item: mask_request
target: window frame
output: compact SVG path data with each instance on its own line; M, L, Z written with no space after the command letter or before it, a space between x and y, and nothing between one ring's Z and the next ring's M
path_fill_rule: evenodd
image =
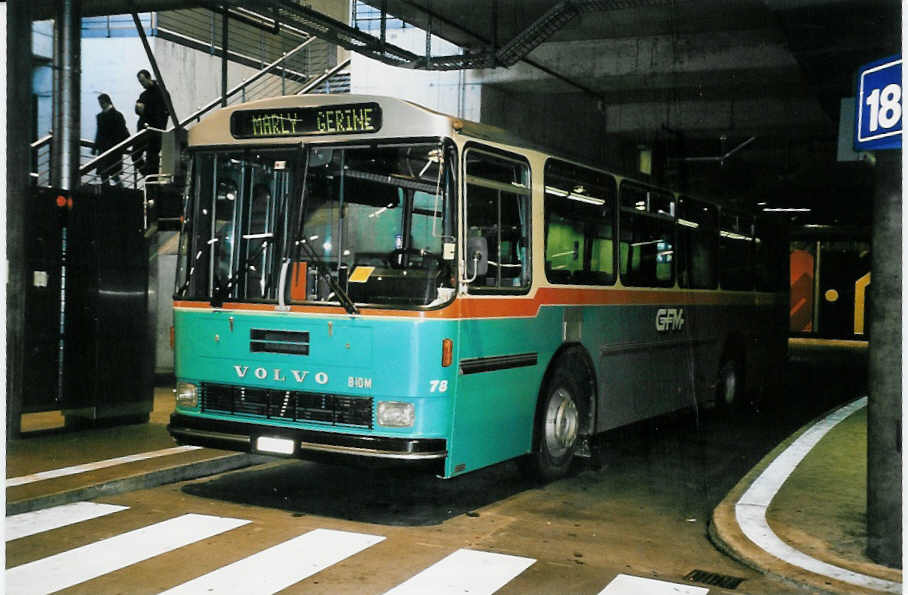
M500 192L507 192L525 198L527 205L527 220L525 226L526 247L525 258L526 284L517 287L505 286L477 286L475 281L466 284L468 293L478 295L491 294L524 295L529 293L533 285L533 215L532 170L529 160L526 156L480 143L470 142L465 145L461 152L462 206L462 215L463 243L461 252L466 259L470 224L469 202L470 198L468 187L472 185L497 191L500 202ZM508 184L495 180L469 174L468 166L469 156L476 153L489 156L495 159L509 161L523 168L524 185ZM461 280L467 280L467 263L464 259ZM500 227L500 203L497 225ZM498 249L500 254L500 228ZM500 284L501 276L499 270L498 279Z

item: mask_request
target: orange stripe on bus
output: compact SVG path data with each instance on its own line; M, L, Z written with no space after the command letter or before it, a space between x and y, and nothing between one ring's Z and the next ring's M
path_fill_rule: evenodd
M745 305L771 305L785 298L772 294L757 294L713 291L701 292L678 290L650 290L559 288L546 287L538 289L534 295L507 297L501 295L460 297L446 307L436 310L404 310L369 308L360 308L360 315L428 319L499 318L535 317L543 306L574 306L661 305L684 306L707 305L722 306ZM288 312L302 314L347 315L343 308L335 306L293 305ZM275 304L225 303L222 309L267 312L275 312ZM208 302L194 301L174 301L174 307L189 309L210 309Z

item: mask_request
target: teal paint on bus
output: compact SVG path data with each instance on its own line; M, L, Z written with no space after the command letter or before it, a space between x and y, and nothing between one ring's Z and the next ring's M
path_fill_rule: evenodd
M460 359L536 353L537 365L461 375L456 402L454 427L448 465L459 474L528 453L532 445L534 420L539 390L548 362L561 343L560 324L561 308L545 308L534 318L463 320L462 325Z
M456 364L446 368L441 365L441 340L456 333L456 322L414 320L405 318L309 317L278 313L259 314L225 310L199 311L175 309L174 316L176 345L175 362L177 379L181 381L242 385L247 387L372 397L376 408L379 401L413 402L416 406L416 420L413 427L401 428L375 426L373 431L357 428L336 428L348 433L436 438L448 438L450 431L452 406L456 380ZM262 329L310 332L310 355L252 352L250 346L250 329ZM325 425L314 422L274 421L269 423L312 429L325 429ZM444 392L438 389L442 381L446 382ZM180 410L191 415L192 410Z

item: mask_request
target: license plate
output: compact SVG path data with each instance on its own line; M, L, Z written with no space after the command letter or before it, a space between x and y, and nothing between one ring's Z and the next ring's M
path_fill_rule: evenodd
M258 451L263 452L288 455L293 454L294 448L294 441L289 439L266 437L258 437L256 443L256 447Z

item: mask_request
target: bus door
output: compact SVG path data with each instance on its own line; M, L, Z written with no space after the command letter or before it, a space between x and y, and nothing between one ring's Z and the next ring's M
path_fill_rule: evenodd
M466 202L465 228L468 232L468 245L481 252L488 266L468 266L469 295L461 331L459 388L456 397L449 463L455 475L528 452L531 444L535 409L542 372L538 356L543 335L536 319L518 315L509 318L507 305L526 297L530 286L530 184L529 167L524 159L469 147L465 150Z

